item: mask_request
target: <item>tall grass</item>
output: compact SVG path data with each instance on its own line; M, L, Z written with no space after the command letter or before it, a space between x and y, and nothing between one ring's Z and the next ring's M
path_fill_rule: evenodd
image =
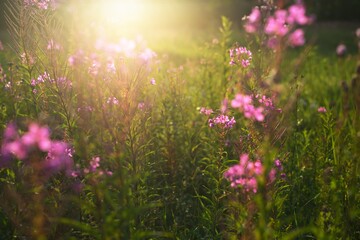
M358 239L360 234L359 191L360 73L354 53L341 57L325 56L315 47L309 45L296 49L286 47L285 37L275 51L265 45L269 37L264 33L240 36L229 19L223 17L219 32L208 42L201 44L194 53L187 49L181 49L172 54L155 53L140 39L95 37L99 29L87 29L83 31L76 26L66 25L58 11L26 5L23 0L7 2L6 17L13 43L11 51L7 45L0 53L1 67L1 96L0 126L3 133L0 166L0 230L2 239L294 239ZM245 47L253 52L248 66L229 54L229 50ZM246 172L234 179L229 177L236 167ZM269 16L273 12L272 5L268 5ZM162 48L170 50L174 47L170 44ZM78 15L71 21L80 20Z

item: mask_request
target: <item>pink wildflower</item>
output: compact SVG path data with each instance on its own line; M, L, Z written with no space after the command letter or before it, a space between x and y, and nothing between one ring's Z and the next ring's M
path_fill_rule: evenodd
M67 143L59 141L53 141L47 155L46 160L44 166L47 172L54 174L60 171L65 170L65 172L70 176L74 175L73 174L73 161L72 156L69 152L69 147Z
M328 111L327 110L325 107L319 107L317 111L320 113L324 113Z
M219 126L220 128L229 129L233 127L233 126L236 122L234 118L235 117L230 118L226 115L220 114L222 115L218 115L218 116L208 120L209 127Z
M268 18L265 26L265 33L272 35L285 36L288 32L288 28L286 24L286 20L287 12L286 10L278 10L275 12L275 16L272 16Z
M306 11L306 10L303 4L295 4L291 6L290 5L288 12L289 12L289 16L287 17L287 21L289 24L293 24L296 23L300 25L304 25L310 23L311 21L311 19L305 15Z
M237 94L233 100L231 102L231 106L234 108L239 108L240 111L243 112L245 117L250 119L254 119L261 122L262 121L263 121L265 117L264 118L263 112L264 108L260 107L256 108L252 103L252 99L251 96L239 94Z
M138 102L138 108L139 110L143 110L145 107L145 103L144 102L140 102L139 104Z
M151 78L150 83L152 85L156 85L156 82L154 78Z
M40 9L46 10L50 7L55 7L55 1L53 0L24 0L25 7L26 6L34 6Z
M146 48L148 49L146 49L142 52L139 54L139 58L145 62L143 63L146 63L150 61L152 59L157 56L155 52L154 52L150 49Z
M29 125L29 131L22 136L22 142L25 146L30 147L36 146L37 145L41 151L45 151L44 152L49 150L51 146L50 133L48 128L46 127L40 127L37 123L33 123Z
M235 65L241 63L241 65L245 68L249 66L251 62L252 58L252 54L251 51L246 49L246 47L237 47L239 48L234 48L229 50L230 58L230 65Z
M304 45L305 43L304 33L302 29L296 29L294 32L289 35L289 45L295 47Z
M342 44L339 44L336 49L336 54L340 57L346 56L345 55L347 51L347 49L346 45Z
M225 172L224 173L224 177L231 182L231 187L235 187L242 186L245 191L247 192L251 191L255 193L257 192L257 182L256 178L257 176L262 174L264 170L262 164L260 160L254 161L256 162L249 161L249 157L248 154L241 154L239 164L237 164L231 167Z
M208 116L212 114L213 112L214 111L210 108L208 109L204 107L201 107L200 109L200 113Z
M117 105L119 104L119 102L117 98L115 97L109 97L106 103L108 104Z
M259 27L261 18L261 13L258 7L254 7L256 8L253 8L251 14L247 17L247 21L245 25L244 24L245 31L249 33L253 33L257 31Z

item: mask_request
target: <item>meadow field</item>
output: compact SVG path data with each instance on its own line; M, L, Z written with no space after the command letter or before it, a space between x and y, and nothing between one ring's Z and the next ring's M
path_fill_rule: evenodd
M360 239L360 22L317 22L300 1L249 1L244 1L238 17L215 15L207 5L193 5L189 0L186 4L168 5L145 1L75 1L30 0L14 0L3 3L3 28L0 33L0 239L177 239L182 240L197 239L324 239Z

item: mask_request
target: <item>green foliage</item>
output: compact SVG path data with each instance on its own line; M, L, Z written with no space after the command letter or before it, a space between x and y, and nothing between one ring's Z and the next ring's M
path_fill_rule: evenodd
M38 122L51 128L51 138L68 142L73 148L74 171L70 173L63 171L49 177L32 163L46 161L46 153L32 148L31 163L12 157L9 165L0 166L0 238L11 239L23 238L40 239L324 239L358 239L360 231L360 177L360 121L360 72L354 55L337 58L311 47L304 47L303 51L279 49L275 52L264 47L265 36L237 36L229 17L222 17L220 30L211 43L204 43L193 52L176 49L176 53L157 57L156 62L123 55L114 57L101 47L101 42L94 46L95 39L80 40L82 36L91 36L97 29L88 29L81 32L75 27L62 24L61 14L24 6L20 0L7 2L6 20L11 34L14 53L0 52L0 62L3 69L0 73L0 129L4 132L8 123L16 123L23 135L29 122ZM232 188L223 173L239 162L239 156L248 153L250 159L260 159L264 170L256 176L257 191L246 191L245 187ZM272 96L276 109L268 110L265 122L252 121L229 105L237 93ZM253 52L251 70L229 65L229 48L245 46ZM221 114L233 115L237 121L233 128L217 126L209 127L209 120ZM47 49L49 40L60 41L64 39L62 49ZM280 159L283 169L271 178L275 159ZM51 77L37 86L32 82L47 73ZM198 113L201 107L211 108L215 111L208 115ZM60 78L72 80L71 86L56 81ZM139 52L144 43L131 42ZM6 153L1 148L1 161L5 161ZM318 107L325 107L327 112L318 112ZM99 166L93 166L97 156ZM1 142L9 141L4 135ZM97 64L107 67L97 69ZM78 19L73 16L72 23Z

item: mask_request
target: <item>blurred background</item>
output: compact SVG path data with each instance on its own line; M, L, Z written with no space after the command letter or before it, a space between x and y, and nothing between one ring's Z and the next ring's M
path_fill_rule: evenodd
M251 0L143 0L139 1L135 0L130 1L122 0L101 1L87 0L59 0L60 4L67 2L83 4L84 8L89 8L96 3L113 2L111 3L138 2L142 4L148 18L152 20L146 22L147 24L151 23L157 26L171 26L188 27L203 28L220 22L220 16L224 15L228 17L235 23L239 24L243 15L245 15L257 1ZM316 16L318 21L360 21L360 0L305 0L308 11ZM3 13L0 13L0 29L6 28ZM5 8L5 2L9 0L0 0L0 8L2 12ZM294 1L284 1L290 3ZM157 21L151 21L155 18Z
M182 55L186 56L186 49L190 49L188 56L194 54L193 47L206 41L210 41L218 35L218 30L221 25L221 16L227 16L233 23L233 28L239 38L243 35L242 19L245 15L250 13L252 7L260 1L252 0L101 0L58 0L61 17L66 20L65 24L81 31L90 31L96 28L114 37L123 36L131 38L140 34L155 51L175 53L180 50ZM357 52L357 47L354 43L354 32L360 25L360 0L304 0L307 8L307 14L316 16L316 23L306 29L307 35L313 37L310 41L319 46L320 51L333 53L333 51L339 43L348 44L350 52ZM3 13L6 8L5 3L13 0L0 0L0 40L5 43L10 41L6 32L5 18ZM295 3L293 0L279 0L278 2L283 5Z

